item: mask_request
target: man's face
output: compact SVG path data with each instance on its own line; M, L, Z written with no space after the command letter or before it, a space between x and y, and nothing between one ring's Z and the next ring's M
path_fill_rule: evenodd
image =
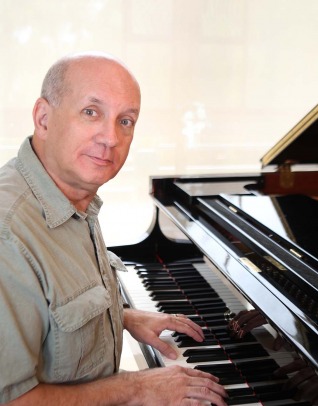
M122 67L112 62L97 59L82 62L68 69L66 79L68 90L58 107L49 106L47 118L47 126L44 148L44 154L41 158L42 162L53 179L62 190L67 190L68 188L86 190L92 192L116 175L126 160L133 137L134 127L138 117L140 106L140 95L138 85Z

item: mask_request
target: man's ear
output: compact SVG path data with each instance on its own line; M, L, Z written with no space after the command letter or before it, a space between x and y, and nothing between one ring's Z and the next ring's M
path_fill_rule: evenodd
M33 109L33 119L35 130L35 131L40 138L45 138L47 132L48 116L51 108L48 102L43 98L39 98L36 102Z

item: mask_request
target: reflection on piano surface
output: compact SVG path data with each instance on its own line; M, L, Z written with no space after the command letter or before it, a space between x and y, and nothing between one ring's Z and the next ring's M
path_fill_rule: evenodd
M152 194L156 208L154 226L146 239L133 245L109 247L126 262L129 271L119 276L126 299L134 307L146 310L185 314L203 327L206 338L205 343L197 343L182 335L167 331L162 334L163 339L173 343L178 349L179 358L175 361L167 360L150 347L141 347L149 366L167 366L173 363L206 370L218 376L230 395L228 404L299 405L317 404L318 337L318 247L316 243L318 232L318 202L310 196L318 196L318 183L307 178L317 175L311 171L296 176L288 172L288 182L279 181L286 175L286 167L282 176L274 174L274 182L268 180L269 174L197 177L152 178ZM317 108L304 119L303 125L298 125L288 135L288 152L296 161L292 141L301 152L303 160L305 148L300 149L301 137L311 143L317 138L313 130L317 125ZM228 326L233 315L247 309L255 309L267 323L239 337ZM272 348L277 333L287 344L276 352ZM277 165L281 156L286 157L280 148L272 160ZM287 375L296 364L301 372ZM305 186L310 185L310 191L304 195ZM308 163L312 163L313 144ZM272 194L268 185L276 184ZM294 358L299 358L298 364L293 362ZM296 182L301 179L301 188ZM300 137L300 128L304 130Z

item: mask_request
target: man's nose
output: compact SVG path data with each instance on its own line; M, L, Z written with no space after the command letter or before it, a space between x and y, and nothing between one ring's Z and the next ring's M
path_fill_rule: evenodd
M96 141L97 143L101 143L108 147L108 148L112 148L118 145L119 140L116 125L116 123L108 121L103 123L99 129L98 133L96 136Z

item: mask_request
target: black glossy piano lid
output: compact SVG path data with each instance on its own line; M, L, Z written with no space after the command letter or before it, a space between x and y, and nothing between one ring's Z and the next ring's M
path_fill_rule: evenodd
M259 175L254 174L248 175L241 175L237 174L233 175L223 175L218 176L216 175L209 177L195 178L193 177L176 179L173 183L177 190L181 191L187 197L190 203L192 198L197 197L205 197L218 195L222 193L231 194L243 194L248 192L248 185L257 183L259 179Z
M318 257L318 201L306 195L269 196L237 195L222 195L222 198L267 228L269 232L274 232L284 239L289 241L308 253L317 259Z

